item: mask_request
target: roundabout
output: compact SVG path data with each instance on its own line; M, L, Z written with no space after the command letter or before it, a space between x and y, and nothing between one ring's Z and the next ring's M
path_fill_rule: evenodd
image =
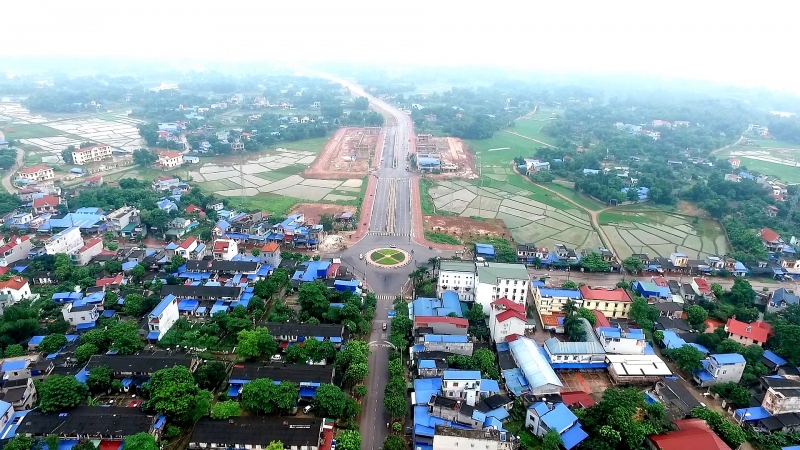
M395 268L407 265L411 260L411 255L404 250L393 248L380 248L369 251L365 256L365 258L368 263L374 266L386 268Z

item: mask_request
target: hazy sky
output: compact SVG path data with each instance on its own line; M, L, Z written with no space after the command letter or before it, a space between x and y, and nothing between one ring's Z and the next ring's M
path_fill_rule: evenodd
M481 64L575 72L617 72L630 71L783 88L800 92L797 19L800 15L798 1L760 2L695 0L689 1L542 1L402 0L398 1L352 0L155 1L147 0L4 0L1 55L106 55L166 58L199 57L214 61L233 59L301 59L434 64L440 65Z

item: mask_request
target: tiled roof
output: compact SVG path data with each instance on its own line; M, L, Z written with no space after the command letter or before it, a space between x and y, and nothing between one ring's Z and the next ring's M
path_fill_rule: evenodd
M182 241L180 245L180 248L184 249L188 249L193 243L197 241L198 240L194 237L192 236Z
M261 247L261 251L263 252L270 253L275 251L279 249L280 248L278 244L274 242L270 242Z
M683 450L688 449L727 450L731 450L710 428L704 420L700 419L687 419L674 422L678 430L669 432L665 434L653 435L649 437L657 449L662 450Z
M41 197L34 198L33 203L33 208L41 208L45 206L56 206L60 204L60 199L58 196L50 195L45 195Z
M504 297L495 301L490 304L492 306L496 305L505 307L507 309L521 312L525 313L525 307L522 305L514 302Z
M19 170L19 173L31 174L36 173L41 171L52 170L52 168L42 165L37 165L32 167Z
M767 227L761 229L761 237L764 241L771 242L778 240L781 236L776 232Z
M4 289L6 288L14 290L19 290L27 284L28 284L28 281L25 277L15 276L6 281L0 283L0 289Z
M626 302L630 302L631 299L625 290L621 288L617 288L612 290L604 288L591 288L587 286L582 286L580 289L581 294L585 300L598 300L607 301Z
M738 336L750 338L758 342L766 342L769 336L773 333L772 328L768 323L759 321L748 324L732 318L726 322L726 331Z

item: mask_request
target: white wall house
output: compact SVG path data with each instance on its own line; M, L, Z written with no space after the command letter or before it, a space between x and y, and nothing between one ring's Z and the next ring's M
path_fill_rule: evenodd
M513 302L504 298L490 303L489 325L489 329L492 340L496 343L501 343L506 342L506 337L513 334L518 335L524 335L527 321L525 306Z
M579 307L583 304L581 293L579 290L554 289L533 286L531 290L533 302L540 315L550 315L563 312L563 307L567 302L571 300Z
M159 152L157 164L165 169L169 169L177 167L183 164L183 158L181 153L173 151L164 151L160 153Z
M601 344L606 352L610 354L622 354L639 355L644 354L646 343L645 337L641 329L631 329L627 331L614 327L597 327L595 330Z
M711 386L715 384L729 382L738 383L741 379L746 363L745 359L742 355L735 353L727 354L713 354L708 356L708 358L702 361L703 369L694 372L693 377L694 381L703 387Z
M469 406L474 406L479 397L481 381L481 375L479 371L453 370L448 370L443 372L442 381L442 394L448 398L464 400Z
M148 316L148 331L147 340L160 340L179 318L178 299L173 295L166 295Z
M485 314L489 315L491 303L501 298L506 298L515 303L526 305L530 286L529 277L526 267L522 264L481 262L477 264L476 273L476 284L474 300L482 306Z
M448 261L442 260L439 264L437 287L440 294L447 290L451 290L457 293L460 301L473 301L474 297L476 272L475 263L463 261Z
M65 321L67 321L71 326L76 327L79 325L94 323L99 318L99 314L96 304L89 304L78 306L74 306L73 303L67 303L62 309L62 315Z
M117 232L128 226L131 222L138 223L138 218L139 210L131 206L125 206L113 211L106 216L107 219L111 224L112 229Z
M0 294L7 295L11 298L11 303L16 303L31 296L30 284L26 278L19 276L14 276L7 280L0 283Z
M229 239L219 239L215 241L212 253L215 260L224 260L229 261L239 253L238 245L235 240Z
M85 244L78 227L72 227L56 234L49 238L44 244L47 255L54 255L60 253L71 255L76 254Z
M112 157L112 151L110 146L104 144L73 150L72 155L74 164L79 165L83 165L88 163L101 161Z
M42 181L49 180L54 178L54 172L53 168L42 165L36 165L36 166L19 170L18 175L19 178L36 181Z

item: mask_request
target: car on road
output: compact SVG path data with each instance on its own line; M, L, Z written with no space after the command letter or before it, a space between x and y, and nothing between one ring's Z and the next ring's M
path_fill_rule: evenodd
M364 259L364 255L363 254L359 254L359 260L363 260Z
M388 324L384 323L382 324L382 328L384 331L387 330L387 325Z
M280 354L276 354L270 357L271 361L276 362L278 362L282 360L282 356Z
M396 248L396 245L395 244L391 244L390 247L391 248Z
M308 414L314 407L313 405L308 405L303 408L303 412L304 414Z

